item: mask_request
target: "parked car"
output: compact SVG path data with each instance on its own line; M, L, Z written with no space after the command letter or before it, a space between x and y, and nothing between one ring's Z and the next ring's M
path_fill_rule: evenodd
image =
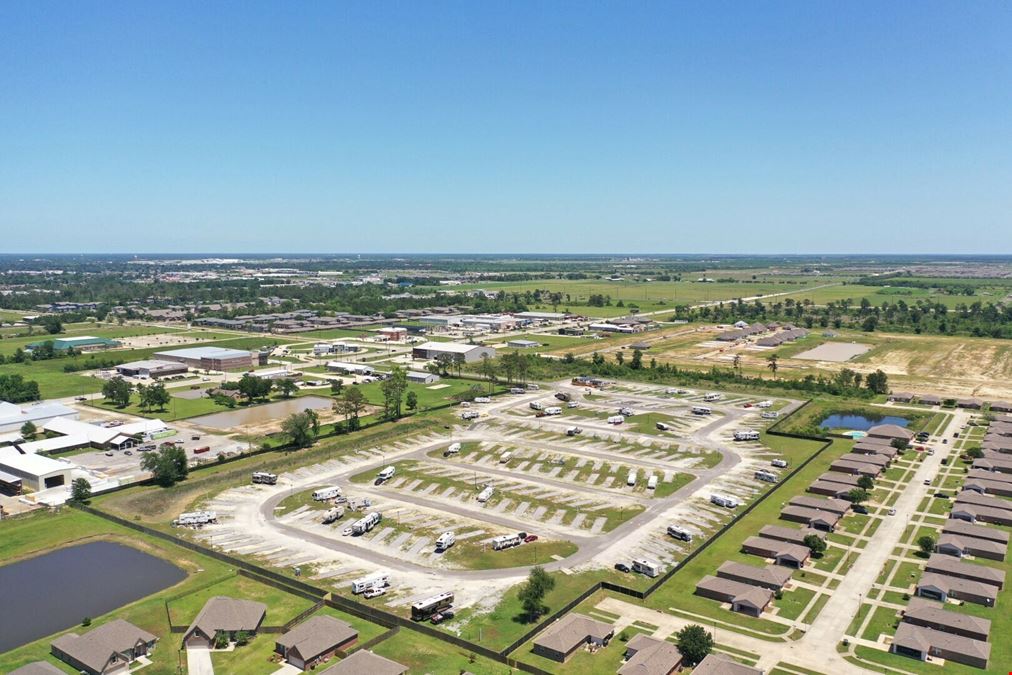
M534 542L538 540L538 536L534 534L529 534L524 538L524 542L526 543L530 543Z
M888 510L888 515L892 516L896 515L896 510L895 508L892 508Z
M111 457L115 454L111 451L107 451L103 454L105 454L105 456Z
M451 619L456 615L452 610L445 610L442 612L438 612L432 615L429 622L435 625Z
M615 564L614 568L620 572L627 573L631 571L631 567L625 563L620 562Z
M925 479L923 482L924 485L929 486L931 485L931 479Z
M128 456L130 456L134 453L132 451L128 449L129 450L125 450L124 454Z
M366 590L361 596L366 599L370 599L381 596L386 594L386 587L381 587L374 586Z

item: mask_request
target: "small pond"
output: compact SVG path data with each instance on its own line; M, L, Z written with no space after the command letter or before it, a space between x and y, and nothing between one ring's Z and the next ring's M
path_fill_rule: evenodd
M0 614L0 653L80 624L83 617L97 617L180 582L186 575L184 571L168 562L128 546L99 541L61 549L0 568L0 588L3 594L3 610Z
M846 414L833 414L822 420L819 425L822 429L842 429L866 431L875 425L890 424L905 427L910 423L907 419L895 416L873 416Z
M333 404L333 399L316 396L303 396L265 404L242 408L191 418L189 422L209 428L227 430L248 425L253 426L283 419L294 413L298 413L310 409L319 410L330 409Z

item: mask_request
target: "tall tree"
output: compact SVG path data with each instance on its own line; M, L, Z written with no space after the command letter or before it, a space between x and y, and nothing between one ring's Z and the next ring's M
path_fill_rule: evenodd
M283 378L278 380L275 386L281 394L283 398L290 398L298 391L298 386L294 380L290 378Z
M528 622L536 621L539 616L548 611L543 602L546 595L554 588L555 580L540 566L536 566L531 569L527 580L518 593L526 618Z
M387 378L381 382L380 387L384 397L384 416L388 419L399 419L402 414L403 395L407 388L407 383L406 372L401 366L394 366Z
M25 440L30 440L34 438L38 431L36 426L32 421L27 421L20 427L20 437Z
M91 495L91 484L84 478L78 478L72 481L71 488L71 502L79 504L86 504L90 501Z
M119 375L108 380L103 384L102 391L104 397L120 408L125 407L129 405L131 394L131 385Z
M676 635L678 648L687 664L693 666L697 665L712 651L714 644L713 635L697 624L691 624L681 629Z
M772 354L767 357L767 367L771 372L775 380L776 378L779 366L778 363L778 357L776 354Z
M487 379L489 384L489 394L493 393L497 379L498 371L496 364L487 354L483 354L478 369L479 374Z
M418 398L416 392L409 390L406 395L406 406L408 410L413 412L417 409L418 405Z
M365 405L365 397L362 393L356 386L353 385L345 388L341 398L335 406L336 411L345 416L346 428L349 432L359 428L359 416Z
M180 447L173 445L165 445L157 451L144 453L141 459L141 468L146 471L151 472L156 483L164 487L168 487L186 478L188 471L188 466L185 451Z

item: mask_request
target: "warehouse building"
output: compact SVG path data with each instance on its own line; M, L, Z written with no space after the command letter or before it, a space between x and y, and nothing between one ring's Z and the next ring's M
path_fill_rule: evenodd
M55 401L47 401L25 404L15 404L0 400L0 433L13 432L19 432L22 426L27 422L32 422L36 427L40 427L50 420L61 417L77 419L78 415L77 411Z
M466 363L479 362L484 357L493 358L497 355L495 349L479 345L473 345L451 342L427 342L412 348L412 359L434 359L442 355L448 356L454 360Z
M127 377L135 377L156 379L173 375L184 374L188 372L188 366L177 361L161 360L154 359L129 362L115 367L118 374Z
M22 454L15 448L3 448L0 452L0 470L4 475L4 490L12 488L11 481L20 481L19 490L29 490L37 492L42 490L69 485L71 481L71 472L76 466L67 461L34 454Z
M406 374L407 381L422 384L431 384L439 381L440 377L434 373L411 371L407 371Z
M203 347L194 347L158 352L153 355L156 359L179 362L194 368L223 371L231 370L248 369L254 365L254 355L249 351L208 346Z
M78 336L74 337L55 338L51 340L45 340L31 343L26 346L27 351L31 351L40 347L49 342L52 342L54 350L59 351L65 351L72 348L77 351L93 351L120 346L120 342L106 338L91 336Z

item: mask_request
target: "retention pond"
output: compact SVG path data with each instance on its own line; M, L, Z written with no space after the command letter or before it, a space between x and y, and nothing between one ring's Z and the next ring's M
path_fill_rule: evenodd
M0 613L0 653L77 625L86 617L96 617L173 585L184 579L186 575L183 570L163 560L128 546L109 542L92 542L58 550L0 568L0 587L3 593L3 609Z

